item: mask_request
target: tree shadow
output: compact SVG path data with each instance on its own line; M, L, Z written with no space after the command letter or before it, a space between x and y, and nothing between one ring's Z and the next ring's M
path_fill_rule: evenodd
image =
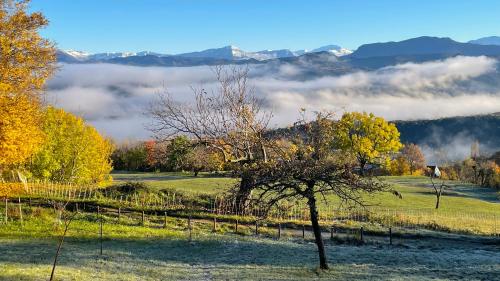
M97 261L110 262L110 264L139 265L143 268L175 264L187 267L194 266L207 266L211 268L233 268L245 270L253 267L276 268L283 271L316 267L317 261L316 245L310 240L299 243L292 241L277 241L269 239L255 239L251 240L214 236L209 239L201 238L192 242L182 239L144 239L140 240L126 239L104 240L103 245L103 256L99 256L99 241L94 239L69 239L64 246L59 265L74 268L93 268ZM477 244L469 245L465 243L452 248L444 246L438 249L428 246L399 248L386 245L369 245L361 246L328 244L327 249L328 257L332 266L340 268L349 268L354 265L370 268L368 272L360 274L358 279L373 279L369 272L376 271L384 280L403 271L418 279L418 276L448 277L456 273L465 274L464 268L476 270L481 273L485 266L493 267L500 256L499 252L468 261L469 253L476 256ZM13 240L3 239L0 245L0 264L22 264L28 267L35 265L50 268L56 247L56 240L40 239ZM16 272L16 274L5 275L0 273L0 280L36 280L29 276ZM354 272L346 271L338 274L351 274ZM446 268L442 268L443 263L451 265ZM490 274L487 269L483 274ZM455 251L461 255L454 255Z

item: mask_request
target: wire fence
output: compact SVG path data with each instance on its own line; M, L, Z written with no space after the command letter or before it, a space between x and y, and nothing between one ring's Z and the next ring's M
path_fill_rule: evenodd
M18 214L22 217L22 202L32 205L47 205L52 201L64 201L81 208L87 207L85 211L94 212L98 206L114 210L121 215L127 212L142 215L156 215L166 213L175 216L185 217L194 215L198 218L215 218L245 222L256 221L267 221L278 224L306 225L310 219L308 205L301 201L289 202L284 202L271 208L255 203L249 203L244 206L236 204L235 200L217 196L195 205L181 195L174 192L121 194L104 188L47 183L28 183L16 192L4 197L3 211L0 215L0 219L7 221L9 209L14 210L19 209ZM440 231L498 236L500 232L500 216L494 213L482 212L464 212L430 209L412 209L406 208L392 209L375 206L370 207L342 208L331 205L322 204L318 208L320 222L324 225L346 228L355 228L364 227L373 231L384 231L388 228L401 229L407 231L433 230ZM16 206L9 208L9 204Z

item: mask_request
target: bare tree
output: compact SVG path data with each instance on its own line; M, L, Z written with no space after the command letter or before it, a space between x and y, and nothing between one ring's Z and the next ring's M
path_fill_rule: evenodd
M51 275L49 280L52 281L55 275L55 271L57 264L58 259L62 248L62 246L71 223L77 214L77 212L71 212L67 210L67 206L70 201L70 198L66 201L55 201L51 202L58 216L58 222L63 224L63 231L59 238L58 246L56 252L52 268Z
M296 138L291 140L292 144L287 148L275 148L280 156L267 163L263 163L260 168L254 170L255 184L260 192L258 199L270 208L282 200L306 200L309 208L310 218L318 250L320 269L328 269L328 265L322 237L317 206L318 196L322 196L325 201L328 194L333 194L342 199L343 203L363 205L362 194L366 192L374 192L384 190L386 185L369 177L362 177L354 172L355 162L347 160L342 152L332 150L333 144L334 124L329 114L318 114L314 122L297 125Z
M251 163L260 161L267 162L267 141L264 135L271 116L269 112L261 111L261 102L253 95L253 91L248 87L248 78L249 68L240 66L218 66L213 68L218 85L216 90L208 92L204 89L191 87L194 97L194 102L188 103L181 103L177 101L166 91L159 94L158 99L149 109L154 121L151 129L159 139L167 139L180 134L188 135L199 143L217 150L222 156L225 162L237 163L236 175L242 179L236 197L237 202L245 204L251 192L252 186L251 177L239 172L238 168Z
M445 179L442 175L437 166L432 166L430 167L432 170L430 176L432 186L434 190L436 197L436 202L435 209L438 209L440 204L440 198L444 190L450 187L445 183ZM439 178L441 178L441 182L434 182L436 181L434 180L439 181Z

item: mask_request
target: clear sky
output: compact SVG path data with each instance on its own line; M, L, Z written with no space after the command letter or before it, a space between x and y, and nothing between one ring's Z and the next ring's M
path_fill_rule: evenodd
M425 35L450 37L458 41L465 41L491 35L500 35L500 1L495 0L306 0L110 0L32 0L31 9L44 12L51 24L43 33L55 41L61 49L74 49L92 52L113 51L137 51L146 50L172 54L230 45L235 45L245 50L255 51L265 49L310 49L329 44L336 44L353 49L364 43L394 41Z

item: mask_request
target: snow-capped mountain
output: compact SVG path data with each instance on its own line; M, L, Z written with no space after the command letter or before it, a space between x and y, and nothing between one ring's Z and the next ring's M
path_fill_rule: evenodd
M220 48L208 49L203 51L186 53L175 55L180 57L195 58L209 58L216 59L239 60L254 59L260 61L285 57L292 57L296 55L293 52L287 49L275 50L266 50L254 52L245 51L235 46L230 45Z
M305 50L307 49L302 50L298 50L293 53L297 56L299 56L308 53L328 52L333 54L338 57L351 54L354 51L344 48L343 48L337 45L327 45L311 50Z
M348 50L350 49L343 48L337 45L329 45L314 49L310 52L329 52L337 56L342 56L351 54L354 51Z
M266 60L284 58L300 56L307 53L328 52L336 56L344 56L353 52L336 45L330 45L311 50L292 51L288 49L270 50L265 50L253 52L243 50L235 46L230 45L220 48L214 48L201 51L185 53L174 55L168 55L146 51L138 52L112 52L92 54L80 51L70 50L59 50L58 55L59 61L68 63L79 62L103 62L119 58L138 57L146 56L178 58L201 59L224 60L232 61L251 60L265 61Z
M87 53L87 52L72 50L59 50L66 55L78 60L84 60L88 59L88 57L92 54Z
M64 57L63 61L68 63L68 60L74 61L85 62L90 62L103 61L112 59L117 58L123 58L133 56L145 56L149 55L161 57L167 55L152 52L148 51L134 52L111 52L91 54L86 52L73 50L58 50L59 61L61 61L61 57Z

